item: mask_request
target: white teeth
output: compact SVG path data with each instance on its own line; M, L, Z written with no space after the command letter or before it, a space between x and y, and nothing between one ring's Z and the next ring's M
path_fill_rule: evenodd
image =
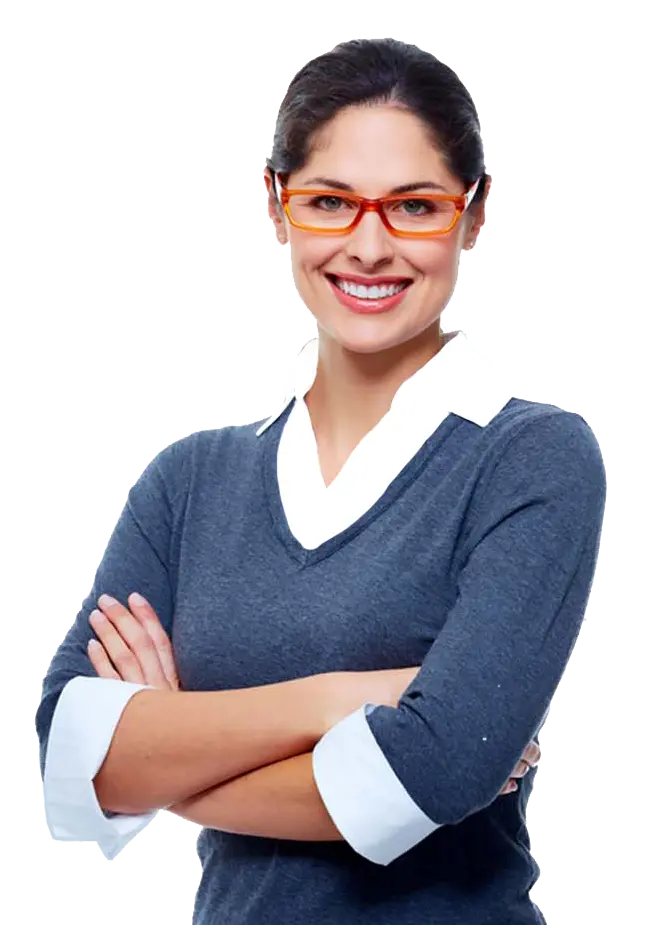
M367 287L363 285L357 285L341 279L337 279L336 283L339 288L346 293L362 299L375 300L391 296L399 292L406 287L406 283L388 285L386 286L375 286Z

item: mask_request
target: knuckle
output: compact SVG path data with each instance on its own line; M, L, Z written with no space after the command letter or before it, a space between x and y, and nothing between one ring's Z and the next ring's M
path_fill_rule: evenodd
M135 670L139 668L139 665L137 660L128 649L123 654L118 657L119 666L126 670Z
M152 640L146 632L139 629L132 632L132 644L138 649L148 652L155 648Z
M145 624L147 631L159 642L163 641L168 643L168 636L162 624L157 619L148 619Z
M159 639L158 645L159 651L166 655L171 656L173 653L172 646L170 642L167 637Z
M132 618L132 616L129 611L122 609L120 611L112 614L110 618L115 625L120 629L125 625L129 623Z
M115 635L113 627L108 622L102 623L99 622L93 625L94 631L99 639L104 645L108 645L110 641Z
M106 654L105 650L102 644L97 640L97 645L92 647L89 650L91 657L96 661L105 660Z
M103 622L103 626L106 631L112 633L115 631L122 634L122 620L120 615L110 614Z

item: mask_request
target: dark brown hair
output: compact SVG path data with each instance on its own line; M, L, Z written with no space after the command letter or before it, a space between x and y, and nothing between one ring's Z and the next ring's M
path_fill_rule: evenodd
M278 113L271 157L266 162L273 175L277 172L288 176L306 163L314 145L316 134L344 107L390 103L410 111L427 126L430 139L441 153L449 170L463 181L466 189L485 173L484 155L478 115L472 98L453 70L432 55L415 46L391 38L350 40L313 59L297 72L289 86ZM485 184L480 182L473 203L483 198Z

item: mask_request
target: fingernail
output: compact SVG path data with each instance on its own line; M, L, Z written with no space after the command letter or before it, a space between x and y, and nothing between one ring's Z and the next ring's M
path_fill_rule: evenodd
M137 592L133 592L130 596L130 600L136 605L140 606L149 604L143 596Z
M99 597L98 602L100 605L108 607L118 603L114 598L107 594L103 594Z

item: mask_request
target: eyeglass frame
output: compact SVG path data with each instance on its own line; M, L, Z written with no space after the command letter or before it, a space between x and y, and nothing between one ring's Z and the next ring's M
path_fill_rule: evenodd
M276 194L278 182L280 186L278 197L291 225L307 232L321 234L348 234L357 227L365 212L376 210L388 232L398 237L415 238L428 238L447 234L452 231L472 202L484 174L480 175L467 191L459 195L441 194L398 194L372 199L345 191L329 189L291 189L285 186L279 172L273 171ZM455 203L455 215L448 228L437 231L404 231L393 227L386 216L384 206L387 201L399 201L406 198L415 200L448 201ZM306 225L296 222L290 213L289 204L290 197L297 194L320 195L345 199L358 203L358 212L348 227L339 229L319 228Z

